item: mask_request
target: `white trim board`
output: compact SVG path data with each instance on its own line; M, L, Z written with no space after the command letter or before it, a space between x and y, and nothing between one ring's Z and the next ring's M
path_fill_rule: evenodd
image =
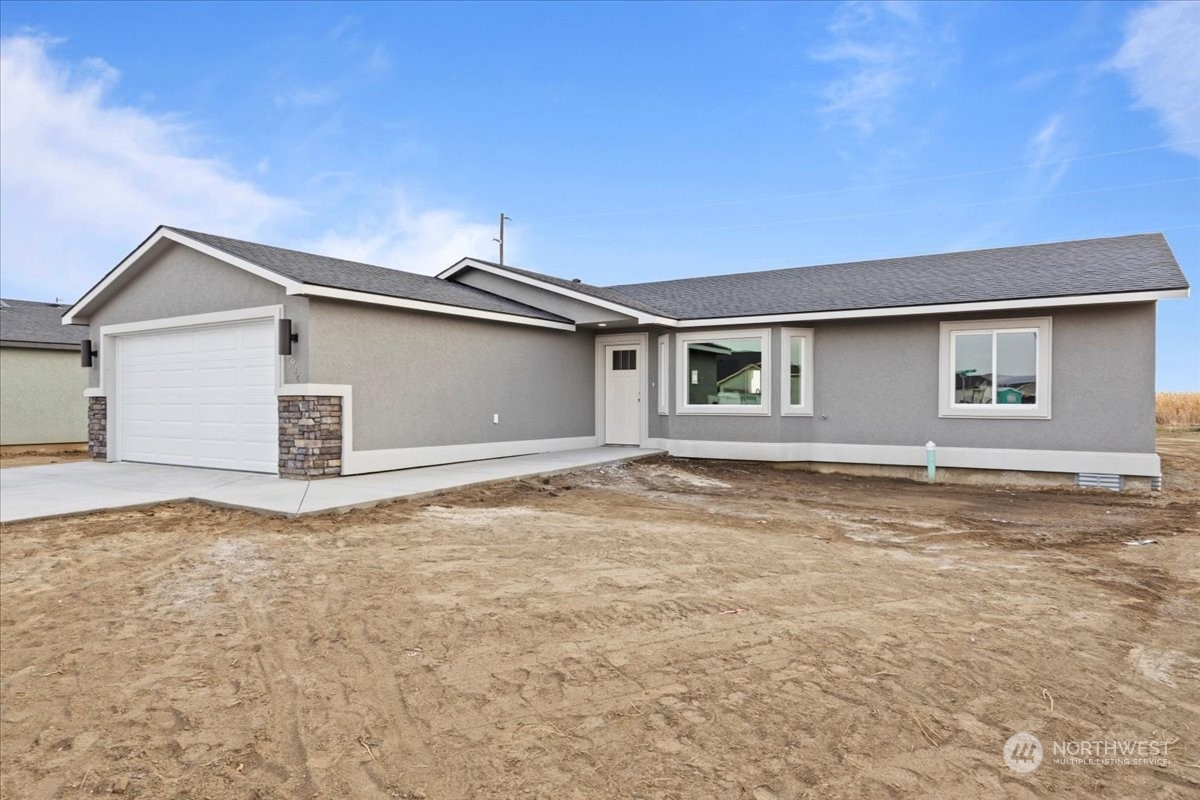
M794 462L822 462L917 466L926 465L926 450L923 444L907 446L807 442L775 443L658 439L649 439L644 446L667 451L675 457ZM963 468L1019 471L1076 473L1087 472L1156 477L1161 475L1161 461L1156 453L1134 453L994 448L938 447L935 452L937 466Z

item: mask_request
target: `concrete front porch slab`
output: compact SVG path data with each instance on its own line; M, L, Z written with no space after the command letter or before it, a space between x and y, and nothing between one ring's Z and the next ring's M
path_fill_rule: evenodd
M147 464L80 462L0 469L0 523L149 505L176 500L195 500L217 505L291 516L363 508L392 500L425 495L482 484L588 469L660 454L659 450L629 447L600 447L495 459L312 481L285 480L272 476L207 469Z

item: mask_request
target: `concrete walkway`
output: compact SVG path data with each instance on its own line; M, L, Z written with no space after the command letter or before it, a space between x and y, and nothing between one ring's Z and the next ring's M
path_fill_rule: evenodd
M504 458L311 481L286 480L266 475L196 468L130 463L80 462L0 469L0 523L145 505L191 499L218 505L292 516L367 507L386 501L507 480L568 472L647 457L663 452L646 448L601 447Z

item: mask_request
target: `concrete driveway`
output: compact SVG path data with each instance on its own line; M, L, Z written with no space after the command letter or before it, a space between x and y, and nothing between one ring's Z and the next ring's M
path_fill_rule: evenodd
M598 467L654 455L662 451L639 448L598 447L311 481L286 480L266 475L197 468L131 463L99 463L90 461L0 469L0 523L192 499L224 506L291 516L366 507L382 502L493 482Z

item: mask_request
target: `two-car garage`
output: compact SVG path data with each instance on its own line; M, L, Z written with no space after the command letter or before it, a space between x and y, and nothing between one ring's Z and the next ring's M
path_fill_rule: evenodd
M134 332L111 337L115 350L114 369L115 391L111 395L109 448L119 460L274 473L278 470L276 322L271 318L229 323Z

